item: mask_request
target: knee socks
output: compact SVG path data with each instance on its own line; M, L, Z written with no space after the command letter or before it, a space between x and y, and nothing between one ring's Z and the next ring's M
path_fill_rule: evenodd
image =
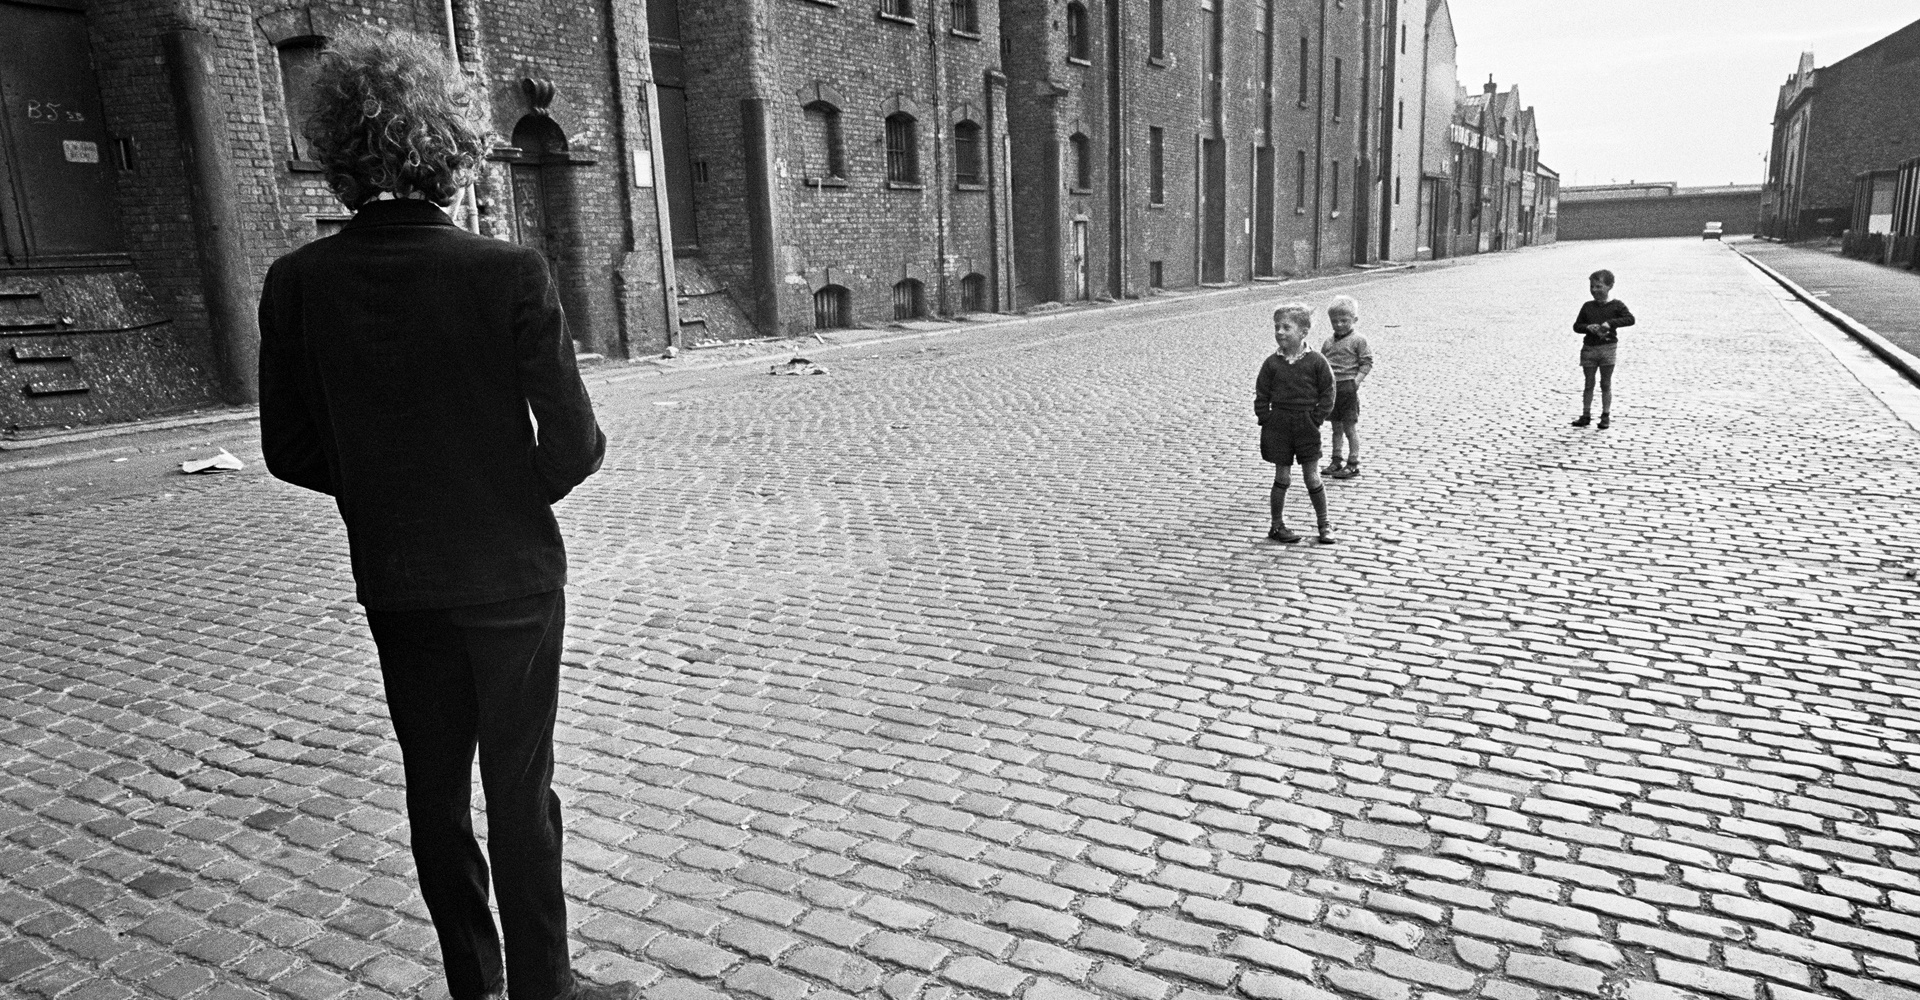
M1324 485L1310 488L1308 494L1316 515L1318 525L1325 526L1329 524L1327 505Z
M1270 489L1270 508L1272 524L1275 528L1283 526L1283 510L1285 497L1288 487L1275 482Z

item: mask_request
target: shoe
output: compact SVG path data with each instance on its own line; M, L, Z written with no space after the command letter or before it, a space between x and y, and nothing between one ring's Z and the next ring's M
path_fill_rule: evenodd
M1293 544L1301 541L1302 536L1289 530L1284 525L1272 527L1267 535L1267 539L1287 544Z
M1610 425L1610 415L1603 413L1599 419L1597 426L1598 429L1607 429Z
M1315 540L1316 544L1327 545L1334 544L1338 541L1331 533L1331 529L1330 524L1323 523L1318 526Z
M638 984L631 980L605 985L592 984L576 979L573 992L567 995L566 1000L641 1000L642 995Z
M1331 478L1344 480L1354 478L1360 474L1359 464L1356 462L1349 462L1345 465L1335 470L1330 473Z
M1323 476L1337 476L1344 467L1341 461L1336 458L1331 463L1320 470Z
M1589 414L1583 413L1581 416L1571 422L1571 426L1576 427L1587 427L1591 422L1591 418Z

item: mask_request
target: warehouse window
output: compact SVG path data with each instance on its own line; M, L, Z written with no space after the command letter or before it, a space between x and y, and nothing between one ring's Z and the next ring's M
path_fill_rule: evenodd
M976 0L952 0L950 8L952 30L972 34L979 34L978 10Z
M897 321L910 320L925 315L924 289L922 283L915 279L908 278L897 282L892 288L893 318Z
M904 112L896 112L885 119L888 181L899 183L918 183L920 178L917 151L917 122L913 116Z
M846 175L844 159L844 147L839 110L827 101L813 101L804 107L807 136L806 155L807 176L811 179L843 179Z
M1091 143L1087 136L1081 133L1076 133L1070 137L1073 165L1072 186L1075 191L1091 191L1093 184Z
M1077 2L1069 2L1066 8L1067 51L1069 58L1084 61L1090 61L1090 46L1087 8L1084 4Z
M1343 61L1336 57L1333 61L1332 93L1331 112L1334 119L1338 120L1342 113L1343 67Z
M964 185L980 185L984 183L984 171L982 165L981 127L972 121L960 121L954 128L955 182Z
M1163 205L1165 201L1164 140L1164 130L1159 127L1149 127L1149 199L1151 205Z
M851 303L849 290L839 285L827 285L814 292L814 327L821 330L846 328L851 326Z
M1301 149L1297 152L1296 171L1296 209L1305 210L1307 202L1307 152Z
M302 133L310 110L312 85L324 47L324 38L309 36L281 43L276 50L282 85L283 108L290 133L290 156L297 161L311 161L313 157L309 142Z
M961 311L969 313L988 311L987 298L987 282L985 276L977 272L966 275L961 282Z
M1166 54L1165 37L1165 17L1164 0L1149 0L1148 9L1148 27L1149 57L1153 59L1164 59Z
M1341 161L1335 160L1330 163L1331 172L1330 199L1331 212L1337 215L1340 209L1341 201Z
M1302 36L1299 42L1298 87L1298 102L1303 108L1309 104L1310 63L1310 42L1308 37Z
M914 17L913 0L882 0L881 7L881 13L886 16L910 20Z

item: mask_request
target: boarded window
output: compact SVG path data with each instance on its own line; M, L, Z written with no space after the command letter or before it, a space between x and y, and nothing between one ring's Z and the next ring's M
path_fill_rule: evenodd
M983 312L988 310L987 301L987 281L985 276L977 272L966 275L961 282L961 308L963 312Z
M827 285L814 292L814 327L821 330L846 328L851 326L851 299L849 290L839 285Z
M298 161L309 161L313 159L309 142L302 133L311 108L312 84L318 69L324 41L317 37L307 37L283 43L276 48L282 86L283 108L290 135L289 157Z
M1149 127L1149 193L1150 203L1156 205L1165 204L1164 130L1159 127Z
M925 314L924 293L922 283L915 279L908 278L897 282L892 288L893 318L897 321L918 318Z
M812 178L845 178L844 150L839 110L826 101L815 101L805 106L807 175Z
M1085 134L1075 133L1070 139L1072 162L1072 181L1074 189L1084 191L1091 190L1093 183L1092 156L1090 140Z

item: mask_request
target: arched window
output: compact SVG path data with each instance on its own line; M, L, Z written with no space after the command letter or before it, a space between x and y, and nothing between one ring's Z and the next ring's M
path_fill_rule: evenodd
M1069 58L1090 62L1090 46L1087 6L1077 1L1067 4L1066 15L1067 49Z
M917 149L917 120L911 115L903 111L889 115L885 121L888 181L902 183L917 183L920 179Z
M908 278L896 283L892 288L893 317L896 321L918 318L925 314L924 292L922 283L915 279Z
M987 298L987 282L985 276L977 272L966 275L961 282L961 311L969 313L988 311Z
M1072 162L1072 188L1081 191L1091 191L1093 182L1091 143L1087 136L1081 133L1075 133L1070 139Z
M288 40L276 46L276 55L280 73L285 114L290 133L290 153L292 160L310 161L312 156L309 144L303 133L311 102L311 88L326 41L319 36L306 36Z
M805 105L806 149L806 176L811 179L844 179L846 175L844 159L844 148L839 109L824 100L817 100Z
M962 121L954 126L954 147L955 183L970 185L984 184L984 171L982 165L981 127L972 121Z
M829 284L814 292L814 327L818 330L840 329L852 326L850 291L842 286Z

